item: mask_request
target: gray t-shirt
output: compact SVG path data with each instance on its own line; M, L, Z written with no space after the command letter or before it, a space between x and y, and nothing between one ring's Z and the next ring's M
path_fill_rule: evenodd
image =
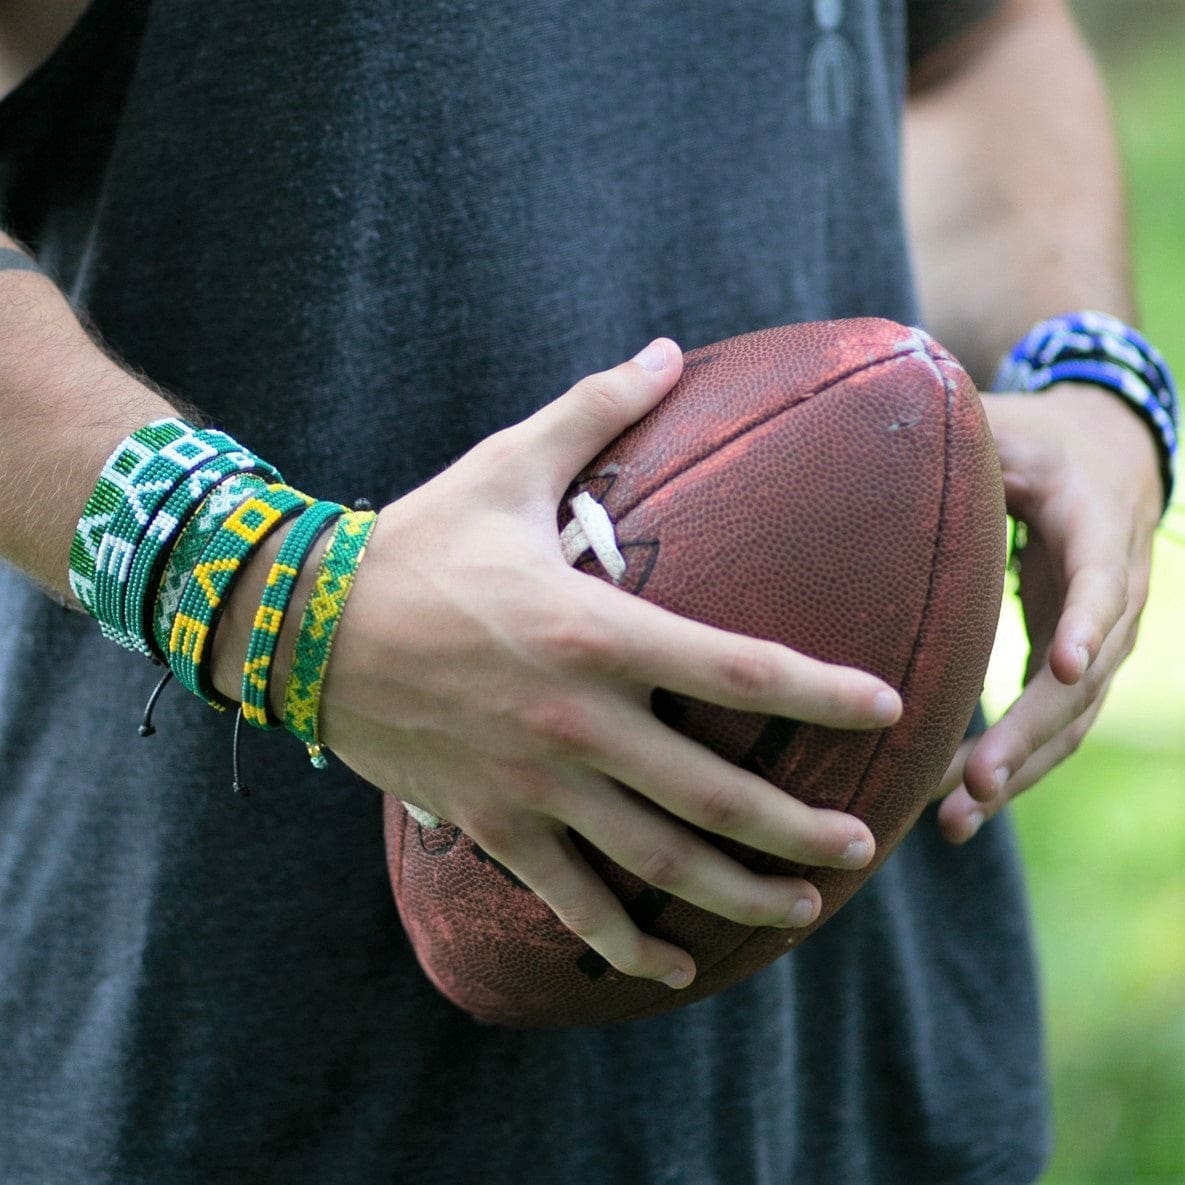
M440 469L476 441L663 333L689 347L771 324L862 313L916 319L898 195L898 136L907 54L955 33L993 4L909 4L896 0L680 4L352 0L97 0L56 56L0 107L0 193L6 226L27 240L117 350L321 497L391 499ZM1046 1112L1025 908L1008 824L996 820L964 851L943 844L929 813L871 884L805 947L725 994L664 1018L614 1028L523 1034L475 1024L438 996L421 974L399 926L385 872L379 795L337 764L318 775L284 734L245 738L246 799L230 792L230 721L174 687L158 707L158 735L140 741L135 724L158 672L0 567L0 1178L6 1185L431 1182L435 1185L655 1185L1028 1183L1045 1157Z

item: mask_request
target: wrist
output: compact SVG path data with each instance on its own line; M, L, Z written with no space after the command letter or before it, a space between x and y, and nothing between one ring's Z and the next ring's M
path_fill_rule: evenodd
M1145 435L1156 453L1161 510L1167 509L1172 495L1178 447L1179 403L1175 380L1164 358L1138 331L1108 314L1086 311L1051 318L1036 325L1001 362L994 386L995 390L1037 393L1059 385L1078 385L1121 402L1143 423Z

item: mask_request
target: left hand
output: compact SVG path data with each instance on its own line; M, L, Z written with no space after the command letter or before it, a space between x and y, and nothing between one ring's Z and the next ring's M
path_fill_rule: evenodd
M1117 669L1132 650L1147 594L1153 535L1164 502L1157 455L1150 431L1113 392L1079 384L1060 384L1039 395L984 395L983 401L1001 459L1008 512L1027 525L1028 542L1020 556L1020 594L1030 648L1023 692L1002 718L981 737L963 743L935 797L944 798L937 817L945 838L959 844L971 838L988 818L1073 753L1094 722Z

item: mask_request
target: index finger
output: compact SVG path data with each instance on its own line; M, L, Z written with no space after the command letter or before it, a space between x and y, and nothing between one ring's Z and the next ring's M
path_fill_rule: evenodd
M829 664L772 641L753 638L687 619L626 592L601 584L604 593L612 598L612 644L606 649L616 673L627 679L730 708L786 717L840 729L880 728L892 724L901 716L902 704L898 692L882 679L856 668Z

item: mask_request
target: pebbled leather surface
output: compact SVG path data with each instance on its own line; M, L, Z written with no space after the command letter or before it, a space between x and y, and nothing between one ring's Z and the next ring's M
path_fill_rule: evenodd
M652 889L579 840L588 857L644 928L689 949L700 969L696 982L683 993L617 973L557 921L545 905L454 827L423 830L394 799L384 803L389 869L402 920L426 974L449 999L479 1019L517 1026L566 1026L617 1021L657 1014L708 996L764 967L827 921L887 856L921 813L961 739L981 690L997 622L1004 573L1005 519L999 463L975 388L958 363L927 336L889 321L861 319L783 327L745 335L688 353L681 382L657 409L615 441L574 484L560 509L559 528L567 524L567 499L586 489L609 511L627 566L623 587L689 618L775 640L817 657L870 670L901 690L906 713L894 728L875 732L844 732L719 708L656 690L653 708L663 720L811 804L849 810L866 821L879 841L874 868L855 873L797 867L720 838L713 841L756 869L805 874L820 888L825 907L814 927L796 931L739 926ZM605 578L590 552L577 566Z

